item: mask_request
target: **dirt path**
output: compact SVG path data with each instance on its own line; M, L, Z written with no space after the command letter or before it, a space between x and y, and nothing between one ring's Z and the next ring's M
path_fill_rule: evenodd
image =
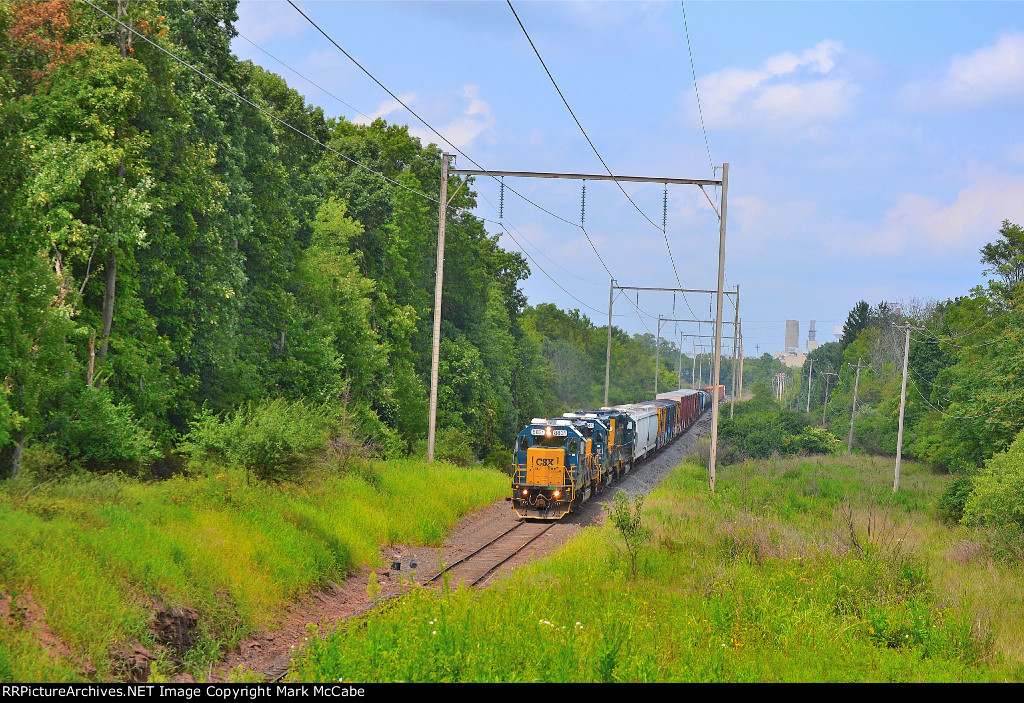
M210 680L226 680L231 670L241 666L274 679L283 675L291 658L308 637L307 625L322 624L329 628L344 620L370 611L374 604L368 593L370 571L365 569L349 575L343 585L329 584L327 589L310 593L283 615L275 628L255 638L244 641L210 672ZM506 531L518 521L505 499L461 519L442 548L398 545L382 548L382 555L387 566L374 572L381 590L378 599L400 595L403 582L424 582L439 571L439 564L451 564ZM602 502L621 489L629 495L648 492L686 456L693 453L697 439L709 435L712 413L706 412L690 429L654 457L637 465L631 473L585 504L578 512L559 522L495 571L481 586L485 586L517 567L551 552L585 527L603 522Z

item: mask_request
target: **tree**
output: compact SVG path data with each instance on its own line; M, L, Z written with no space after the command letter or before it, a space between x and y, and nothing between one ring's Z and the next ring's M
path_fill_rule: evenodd
M986 267L983 272L986 275L995 275L1002 279L1002 284L1001 288L1011 290L1024 280L1024 228L1005 219L999 232L1000 240L985 245L980 249L981 261Z
M870 318L870 305L865 301L861 299L850 311L843 329L843 333L840 343L844 349L855 340L862 330L869 324Z

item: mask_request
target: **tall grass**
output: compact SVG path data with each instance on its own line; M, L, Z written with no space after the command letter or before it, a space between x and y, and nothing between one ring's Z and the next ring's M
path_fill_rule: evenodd
M292 484L249 483L243 471L209 465L199 477L179 477L160 483L145 483L121 477L91 476L45 485L33 491L11 481L0 492L0 594L28 595L45 610L47 625L72 652L69 656L53 658L22 630L0 623L0 680L68 680L70 671L80 677L93 666L99 679L115 677L110 651L134 639L151 648L155 643L148 627L154 605L194 607L200 614L198 638L183 659L198 674L220 651L273 621L286 605L311 587L344 577L349 570L364 565L380 565L380 546L385 543L439 544L459 517L500 497L507 491L507 477L496 471L405 461L360 464L359 471Z
M1015 628L1005 631L978 594L952 592L940 543L954 544L959 537L931 516L945 479L911 464L904 469L901 493L892 496L890 462L820 458L747 463L720 470L717 495L708 495L704 468L683 464L648 498L647 523L654 537L641 558L640 578L631 579L628 556L611 525L587 529L556 553L484 591L457 590L441 594L417 589L386 610L350 623L345 630L316 637L290 674L296 680L427 681L941 681L1021 680L1024 676ZM1019 593L1023 581L1019 572L986 563ZM1024 611L1018 603L998 617L1019 622Z

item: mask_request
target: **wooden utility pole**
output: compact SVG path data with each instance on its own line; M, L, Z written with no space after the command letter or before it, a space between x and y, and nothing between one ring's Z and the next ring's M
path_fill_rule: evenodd
M897 492L899 488L899 483L901 467L902 444L906 398L906 392L908 369L909 351L910 333L912 329L919 329L908 324L906 325L894 325L897 327L905 327L906 333L905 350L903 364L903 371L901 391L901 398L899 418L896 460L893 491Z
M825 375L825 390L823 408L822 427L826 429L826 417L827 405L829 398L829 377L834 376L838 377L838 373L830 371L820 375ZM831 368L830 364L828 368Z
M811 393L813 366L814 360L810 359L810 364L808 376L807 406L806 407L805 413L809 415L809 409Z
M446 152L442 154L439 208L439 219L434 302L433 331L428 430L428 462L432 462L434 458L436 431L437 399L439 364L439 355L443 277L446 210L448 202L447 191L450 155Z
M857 365L853 367L856 371L855 384L849 434L848 441L847 457L852 456L852 442L854 431L854 424L857 401L859 382L859 376L862 369L871 368L866 365L862 365L862 357L859 356Z

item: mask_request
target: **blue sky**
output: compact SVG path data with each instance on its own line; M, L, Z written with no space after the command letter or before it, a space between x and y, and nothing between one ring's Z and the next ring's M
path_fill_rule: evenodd
M1004 218L1024 225L1024 3L828 2L686 2L686 16L711 159L701 130L680 2L512 2L576 115L613 173L709 179L713 164L730 163L726 284L740 284L746 355L782 349L786 318L800 319L802 341L810 319L818 320L818 339L826 342L857 300L943 299L965 293L982 279L978 248L995 238ZM299 6L381 81L485 169L602 173L602 167L552 86L505 2L300 2ZM381 116L431 143L440 141L351 63L285 2L243 2L234 51L277 73L326 113L358 120ZM506 192L504 222L532 258L533 275L523 285L530 302L580 308L598 324L605 323L609 279L580 229L553 218ZM587 187L586 228L620 285L675 286L663 233L638 213L613 183L590 182ZM693 186L671 186L666 231L683 288L713 288L716 280L718 224L704 194ZM526 180L508 184L569 221L580 221L580 183L571 181ZM625 184L624 188L652 221L662 224L662 186ZM654 331L656 324L619 297L614 323L632 332ZM478 178L479 216L497 221L498 185ZM640 308L651 315L674 316L672 295L640 294ZM269 58L245 39L257 44L360 112L347 107ZM708 317L710 297L690 295L687 302L698 317ZM690 317L682 298L675 298L675 317ZM541 272L542 268L578 300L571 298ZM684 333L697 333L697 325L679 325ZM504 234L506 248L520 248ZM473 167L459 156L457 167Z

